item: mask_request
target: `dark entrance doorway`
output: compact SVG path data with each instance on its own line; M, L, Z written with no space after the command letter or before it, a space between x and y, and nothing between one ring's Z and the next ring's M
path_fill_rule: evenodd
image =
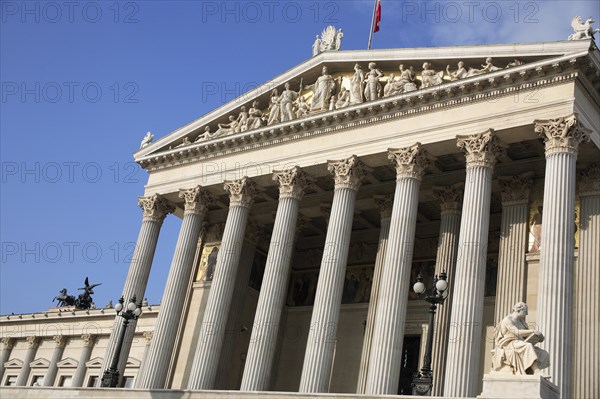
M419 336L405 336L403 343L402 363L401 367L398 394L405 395L412 395L412 388L411 386L413 374L418 371L419 363L418 365L419 359L420 343L421 337Z

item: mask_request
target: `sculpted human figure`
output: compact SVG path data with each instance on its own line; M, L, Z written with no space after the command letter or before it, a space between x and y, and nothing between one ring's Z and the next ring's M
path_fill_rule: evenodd
M344 86L341 86L341 89L336 102L335 105L335 109L338 109L343 108L349 105L350 101L350 97L349 92Z
M416 75L411 65L408 69L404 69L404 65L400 64L399 68L400 72L400 79L398 83L401 87L403 92L408 92L412 91L417 90L417 86L415 81L416 79Z
M443 79L444 71L436 72L432 68L430 63L426 62L423 65L423 69L421 73L421 79L423 84L422 88L438 85L443 83Z
M249 130L258 128L263 125L263 115L262 111L258 108L259 106L259 101L254 101L251 107L248 112L248 119L247 124Z
M542 369L549 367L549 356L547 352L534 346L539 342L543 342L544 338L542 333L534 329L530 329L525 320L528 313L528 306L523 302L519 302L514 305L512 313L502 320L497 328L495 339L495 349L492 359L492 372L507 372L520 375L531 374L539 374Z
M213 136L214 135L210 132L210 128L209 126L205 126L205 131L197 136L194 142L195 143L212 138Z
M464 65L464 62L460 61L458 64L458 68L456 71L452 72L450 69L450 65L447 65L446 71L449 76L451 81L456 81L460 79L466 78L468 75L468 73Z
M363 93L364 75L361 67L359 64L355 64L354 68L355 72L351 79L350 83L350 87L349 96L350 105L358 104L363 102Z
M533 241L529 251L531 253L540 252L542 230L543 206L538 206L536 214L533 215L530 224L530 232L532 236Z
M221 136L226 134L230 134L236 132L239 128L239 123L233 115L230 115L229 118L230 123L223 124L219 123L218 128L213 137L216 137Z
M296 118L295 117L293 107L294 103L299 96L302 85L302 81L300 84L300 90L296 92L290 89L290 85L288 81L285 85L285 89L282 93L279 99L280 103L280 122L290 121Z
M239 124L239 128L240 132L242 132L248 130L248 120L249 116L245 106L241 106L239 115L238 116L237 121Z
M369 71L365 75L366 85L364 90L365 100L370 101L378 99L381 95L381 90L382 88L379 79L383 77L384 75L380 70L376 68L376 63L372 62L368 64Z
M321 43L322 43L320 38L319 35L316 35L316 38L314 43L312 47L312 55L314 56L318 55L321 51Z
M280 97L277 89L274 89L271 94L269 109L269 113L267 125L270 125L278 123L281 121L281 110Z
M488 58L486 58L485 64L482 64L482 71L485 73L493 72L503 69L493 65L491 56L490 58L489 56Z
M335 91L335 82L332 76L328 73L328 69L325 65L322 70L322 74L315 83L304 87L306 89L313 88L313 95L310 107L310 111L327 111L329 108L331 98Z
M308 115L309 111L309 105L304 97L305 96L300 96L297 103L296 104L296 118L300 118L305 116Z
M342 29L341 28L337 31L335 41L335 50L340 50L341 46L341 43L344 36Z

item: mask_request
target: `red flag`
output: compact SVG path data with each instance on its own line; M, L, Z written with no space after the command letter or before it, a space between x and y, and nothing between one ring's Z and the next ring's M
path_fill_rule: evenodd
M378 32L379 30L379 26L381 19L381 0L378 0L377 2L375 16L375 20L374 25L373 32Z

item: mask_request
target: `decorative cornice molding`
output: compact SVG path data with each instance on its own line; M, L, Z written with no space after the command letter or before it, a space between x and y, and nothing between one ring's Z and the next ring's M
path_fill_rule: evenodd
M496 163L498 158L504 151L504 145L496 136L493 129L489 129L483 133L468 135L461 135L457 136L457 146L463 149L465 153L467 168L476 166L492 168Z
M391 218L392 208L393 208L394 196L393 194L387 194L385 195L374 195L373 198L376 206L380 213L381 221Z
M498 181L501 188L502 205L504 206L528 204L529 200L530 189L533 182L533 172L527 172L522 174L513 176L503 176L498 178Z
M257 184L248 178L244 176L242 179L234 180L226 180L224 183L224 188L229 194L230 202L230 206L238 206L250 208L253 202L254 197L259 191Z
M516 92L536 90L542 87L557 85L577 78L581 72L580 67L590 58L587 52L558 57L486 74L451 82L352 106L318 115L313 115L289 122L250 131L232 136L223 137L181 148L146 155L135 160L149 171L153 171L231 154L252 149L334 132L416 115L483 101L503 96L514 96ZM531 69L538 76L540 66L545 73L544 79L532 80L530 74L521 72Z
M273 171L273 180L279 183L280 198L293 198L301 201L305 189L312 183L312 178L302 171L301 167L295 166L292 168L280 171Z
M462 209L463 187L463 183L458 183L453 185L441 187L432 187L434 197L440 201L440 209L442 215L447 214L460 214Z
M158 194L154 194L154 195L146 197L138 197L138 205L142 208L143 216L143 221L150 221L160 223L162 223L167 215L175 210L175 207L172 205L165 199Z
M352 155L351 157L339 160L328 160L328 171L334 175L335 189L346 188L357 191L360 188L362 181L371 170L371 169L362 162L356 155Z
M214 203L214 197L209 192L205 190L200 186L195 187L190 189L180 189L179 198L184 199L185 203L185 209L184 214L195 214L199 215L204 214L207 210L208 206Z
M576 154L580 143L590 141L591 130L584 127L580 122L577 114L574 113L565 117L547 120L534 120L535 132L544 139L546 156L556 153L567 153Z
M434 159L422 146L420 142L408 147L393 149L388 149L388 159L395 163L397 179L404 178L412 178L420 181L424 175L427 168L431 164Z
M583 171L578 172L579 192L580 197L583 196L595 196L600 195L600 164L592 164L589 168Z

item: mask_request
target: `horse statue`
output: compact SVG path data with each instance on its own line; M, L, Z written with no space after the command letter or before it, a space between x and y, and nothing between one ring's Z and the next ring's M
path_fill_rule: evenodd
M571 22L571 26L575 32L568 37L568 40L578 40L594 38L594 34L600 32L600 28L592 29L592 24L596 22L591 16L584 23L581 16L574 16Z
M59 293L52 301L58 301L57 306L58 307L71 306L75 306L76 298L72 295L68 295L67 293L67 289L63 288Z

